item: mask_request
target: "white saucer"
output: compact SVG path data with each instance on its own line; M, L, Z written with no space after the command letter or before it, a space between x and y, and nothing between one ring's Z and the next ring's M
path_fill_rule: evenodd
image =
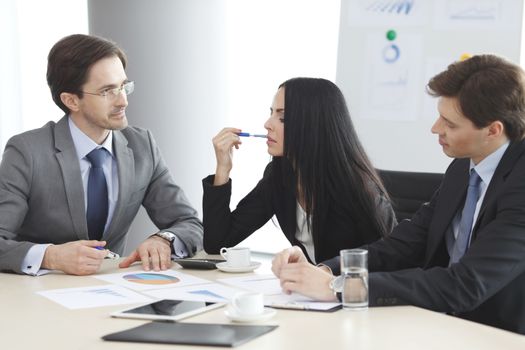
M216 267L220 270L226 272L234 273L249 272L254 270L261 266L261 263L252 261L249 266L241 267L233 267L229 266L227 262L216 263Z
M263 321L267 320L271 318L276 314L276 310L271 308L264 308L263 314L247 316L243 315L239 315L233 310L229 308L227 308L224 312L227 317L231 320L235 322L252 322Z

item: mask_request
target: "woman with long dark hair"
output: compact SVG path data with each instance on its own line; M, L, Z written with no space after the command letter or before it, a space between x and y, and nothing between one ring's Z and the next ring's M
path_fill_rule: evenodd
M292 245L299 245L312 262L320 262L339 254L339 250L358 246L372 242L388 234L396 222L386 191L363 149L354 129L343 95L336 85L326 79L302 78L293 78L281 84L273 100L270 117L266 122L268 152L273 157L257 186L241 200L234 211L230 211L231 182L229 175L232 168L233 147L238 148L240 129L226 128L219 132L213 139L217 162L216 173L203 180L204 193L203 200L204 248L207 253L216 253L222 248L236 245L262 226L275 215L283 232Z

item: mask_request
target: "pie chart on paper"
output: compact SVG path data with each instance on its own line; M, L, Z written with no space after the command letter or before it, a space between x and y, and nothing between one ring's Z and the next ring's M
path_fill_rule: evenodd
M123 277L126 281L134 283L150 285L163 285L172 284L180 282L180 279L176 277L163 274L151 273L138 273L125 275Z

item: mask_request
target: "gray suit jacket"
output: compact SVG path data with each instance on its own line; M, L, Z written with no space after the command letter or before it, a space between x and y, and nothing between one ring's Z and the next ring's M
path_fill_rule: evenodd
M78 160L66 116L57 123L49 122L43 127L14 136L7 143L0 166L0 270L21 273L21 264L28 251L34 244L43 243L61 244L65 242L88 239L84 194ZM174 232L185 244L191 255L202 249L202 224L182 191L174 182L150 132L141 128L129 127L121 131L114 131L113 145L118 167L119 188L118 199L111 223L102 237L108 242L107 248L122 255L125 244L127 232L140 206L144 206L156 227Z

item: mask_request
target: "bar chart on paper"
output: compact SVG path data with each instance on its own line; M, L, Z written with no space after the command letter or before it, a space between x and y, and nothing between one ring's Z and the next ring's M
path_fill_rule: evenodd
M147 297L123 287L115 285L105 285L101 286L95 286L75 288L70 288L42 291L36 293L70 309L77 309L126 304L147 302L151 299Z

